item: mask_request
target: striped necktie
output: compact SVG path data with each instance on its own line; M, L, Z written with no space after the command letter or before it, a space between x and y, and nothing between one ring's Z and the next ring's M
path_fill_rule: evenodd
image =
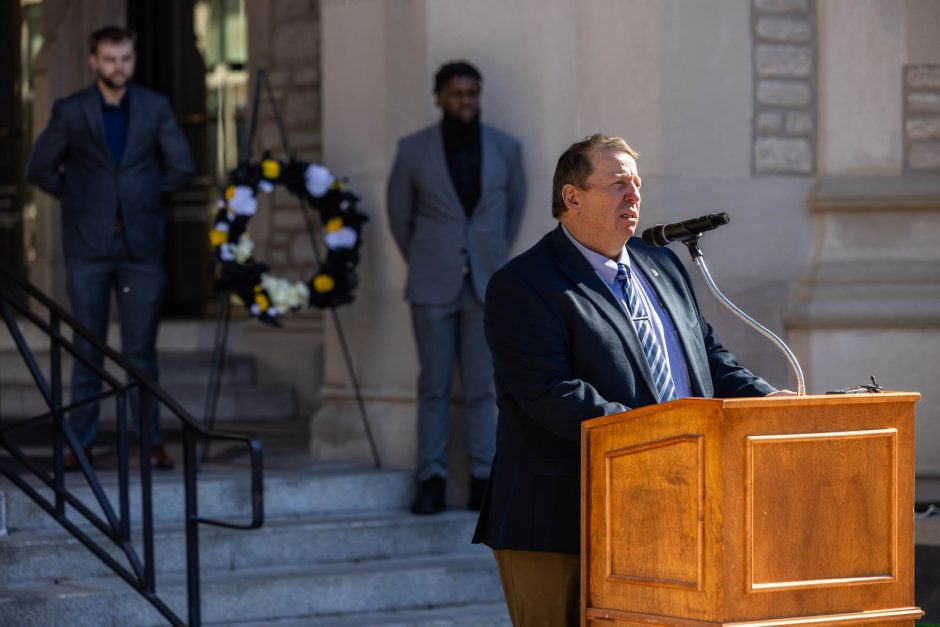
M677 398L675 386L667 365L664 353L655 336L653 327L649 315L642 301L638 296L630 276L630 271L625 264L618 263L618 270L615 278L620 284L628 306L639 339L652 372L655 385L659 395L660 402L665 402Z

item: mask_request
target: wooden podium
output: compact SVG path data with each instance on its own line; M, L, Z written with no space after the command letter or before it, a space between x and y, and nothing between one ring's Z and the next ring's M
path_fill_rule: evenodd
M582 423L582 482L581 591L582 625L674 625L684 627L759 627L857 625L909 626L924 613L913 604L914 404L921 396L910 393L735 399L683 399Z

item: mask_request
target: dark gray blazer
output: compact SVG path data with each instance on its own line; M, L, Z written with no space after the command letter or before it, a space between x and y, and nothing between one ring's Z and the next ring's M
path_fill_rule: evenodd
M588 419L657 403L657 396L650 369L636 334L621 305L559 226L526 252L515 258L493 275L485 297L485 327L487 340L493 353L498 408L497 447L490 480L474 539L493 548L579 553L580 485L580 423ZM693 394L699 398L764 396L775 389L736 362L735 356L723 348L710 325L702 318L687 271L669 249L646 247L638 237L627 243L634 268L642 272L671 316L688 361Z
M440 125L438 124L401 139L387 187L387 210L393 238L409 266L405 297L414 304L446 304L456 300L463 284L464 266L469 264L475 293L482 301L489 277L506 262L510 248L519 231L525 206L526 186L520 142L494 128L482 124L481 197L468 219L449 174Z
M195 170L187 143L177 124L173 110L165 96L133 84L128 86L129 116L125 149L120 164L115 162L108 148L103 128L100 96L94 84L64 99L56 101L47 127L36 140L27 170L27 180L61 201L63 245L66 258L91 258L107 254L114 232L119 207L124 222L127 241L133 255L140 259L159 258L163 250L164 217L161 205L161 192L173 191L185 185Z

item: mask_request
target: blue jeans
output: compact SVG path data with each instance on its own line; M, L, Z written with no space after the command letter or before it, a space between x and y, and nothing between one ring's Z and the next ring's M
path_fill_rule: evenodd
M122 351L125 358L156 384L158 380L155 344L165 280L159 258L142 260L133 258L121 233L115 233L108 256L103 258L67 260L67 289L74 317L100 340L106 343L112 287L116 291L121 333ZM71 411L70 423L83 447L90 447L95 440L98 428L99 402L93 402ZM79 360L75 358L71 381L71 397L74 402L99 394L102 388L102 381L94 371ZM151 397L146 414L152 445L162 444L163 437L159 424L159 404ZM78 351L100 367L104 357L88 343L76 335L75 344ZM131 431L137 431L138 391L136 387L130 393L128 424Z

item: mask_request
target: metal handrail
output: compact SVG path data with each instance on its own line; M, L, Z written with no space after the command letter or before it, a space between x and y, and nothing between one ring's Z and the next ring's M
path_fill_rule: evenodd
M7 425L0 425L0 443L23 468L53 491L53 500L49 500L16 470L5 463L0 463L0 472L147 600L173 625L201 626L201 607L198 533L200 524L237 529L257 529L263 524L263 484L262 449L260 442L250 437L207 429L164 390L98 338L40 290L0 267L0 313L48 409L45 413ZM182 423L187 569L188 623L184 623L157 595L153 541L152 470L149 454L149 397L153 397ZM198 442L200 438L226 440L243 443L249 451L251 482L251 520L247 523L206 518L199 515L197 502ZM114 396L117 405L118 469L118 513L114 508L65 416L73 408ZM127 395L132 390L138 391L140 465L141 517L144 556L142 561L131 542L127 417ZM77 403L62 405L62 350L86 365L100 377L107 390ZM53 426L53 472L51 476L9 439L9 434L51 418ZM66 443L78 459L84 476L105 518L98 515L65 486L64 450ZM14 314L28 321L50 338L50 382L46 379L24 337ZM124 383L82 354L60 330L63 323L127 375L128 382ZM66 503L123 552L130 568L117 561L102 545L66 516ZM47 317L36 313L26 305L24 295L40 305Z

